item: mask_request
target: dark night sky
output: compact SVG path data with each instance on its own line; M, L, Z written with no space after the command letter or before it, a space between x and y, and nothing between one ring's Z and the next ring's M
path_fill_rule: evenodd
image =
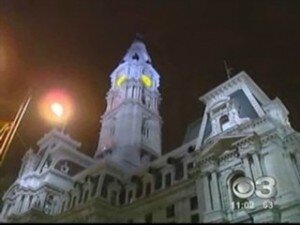
M160 91L163 99L160 109L163 120L163 153L181 145L187 124L202 116L203 105L198 101L198 97L226 80L223 63L224 58L238 71L245 70L271 98L278 96L290 110L292 126L299 130L300 124L298 92L300 85L300 38L299 1L274 0L270 1L204 1L198 0L192 1L184 0L176 1L156 0L124 1L75 1L59 0L27 1L0 1L0 48L7 59L2 65L1 73L0 108L1 118L12 117L29 87L33 88L34 98L19 130L20 135L27 146L35 147L36 141L52 127L38 114L37 100L52 88L65 88L75 100L75 113L67 126L67 130L75 138L83 143L82 151L90 155L95 152L100 127L99 120L105 109L105 95L110 86L109 76L131 43L136 32L142 33L155 67L161 76ZM20 167L20 160L26 150L17 137L8 154L0 173L14 176Z

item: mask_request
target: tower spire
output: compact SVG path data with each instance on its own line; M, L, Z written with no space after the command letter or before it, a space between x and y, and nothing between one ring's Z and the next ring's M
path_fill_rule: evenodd
M145 165L161 155L161 120L158 109L160 101L159 84L159 75L153 66L145 45L140 34L136 34L133 42L127 51L122 61L110 75L111 81L111 88L107 95L107 107L101 121L102 125L99 138L99 142L95 157L96 159L108 158L121 166L130 173L140 167Z

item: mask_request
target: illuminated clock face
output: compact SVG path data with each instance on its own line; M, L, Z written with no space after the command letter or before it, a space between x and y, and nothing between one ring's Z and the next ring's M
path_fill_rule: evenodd
M141 78L140 78L143 85L147 87L152 87L153 83L151 77L147 75L141 75Z
M120 87L121 86L124 84L127 79L126 75L120 75L116 80L116 85Z

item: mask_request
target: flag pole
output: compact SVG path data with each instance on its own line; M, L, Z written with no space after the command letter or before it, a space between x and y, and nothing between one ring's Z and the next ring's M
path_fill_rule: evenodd
M6 134L5 139L0 147L0 166L1 166L3 162L7 152L14 137L22 119L27 109L32 97L31 96L31 92L29 91L28 97L23 101L13 121L9 126L7 136Z
M228 67L226 60L223 60L224 62L225 69L227 76L228 79L230 79L231 75L230 69Z

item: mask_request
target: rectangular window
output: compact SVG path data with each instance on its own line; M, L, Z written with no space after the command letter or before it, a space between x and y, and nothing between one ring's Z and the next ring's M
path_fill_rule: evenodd
M165 175L165 187L167 187L171 186L171 173L169 173Z
M193 210L198 209L198 201L197 196L193 196L195 197L190 198L190 209Z
M146 214L145 219L145 223L152 223L152 219L153 219L152 213L148 213L150 214Z
M191 223L198 223L199 221L199 215L198 214L194 214L192 215L191 216Z
M180 163L176 163L175 166L175 180L181 180L179 179L183 178L183 171L184 173L183 169L184 170L183 166L183 162L178 162Z
M157 173L155 176L155 188L156 190L160 188L161 188L162 184L162 177L161 173Z
M175 208L174 204L170 205L166 208L166 217L169 218L176 216L175 215Z

